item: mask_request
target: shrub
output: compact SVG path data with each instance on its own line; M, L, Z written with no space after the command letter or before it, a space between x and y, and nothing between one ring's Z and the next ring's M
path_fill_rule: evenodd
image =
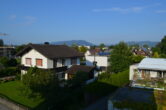
M0 63L5 67L13 67L18 65L16 64L18 64L16 59L12 58L10 59L6 57L0 57Z
M36 92L46 93L48 91L52 88L56 86L58 86L58 80L51 71L47 71L39 69L35 67L36 68L30 68L27 73L28 74L23 75L22 77L22 81L24 85L33 91Z
M0 76L2 77L6 76L17 75L15 74L19 73L19 69L16 67L9 67L5 68L1 70L0 71Z
M120 72L116 74L112 74L104 73L100 75L98 81L109 84L115 86L119 87L123 86L128 83L129 83L129 70L125 70L127 71Z
M79 71L68 81L69 85L72 85L74 87L78 87L84 85L85 81L87 81L89 78L88 73L80 71Z

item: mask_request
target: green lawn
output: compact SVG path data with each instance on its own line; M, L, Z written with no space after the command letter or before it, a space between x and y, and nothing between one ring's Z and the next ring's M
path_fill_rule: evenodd
M12 100L17 103L24 105L30 108L34 108L39 105L39 104L43 102L43 99L38 97L39 98L29 98L23 95L21 92L20 88L24 86L23 85L20 81L10 81L12 82L0 83L0 94L10 99L11 100Z

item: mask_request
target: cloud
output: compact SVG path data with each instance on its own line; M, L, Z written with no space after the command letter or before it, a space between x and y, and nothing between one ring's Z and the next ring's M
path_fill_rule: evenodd
M134 12L134 13L142 11L144 8L145 7L136 7L126 8L115 7L111 8L99 9L94 9L91 11L96 12L114 12L127 13Z
M9 18L11 20L13 20L17 18L17 16L15 15L10 15Z
M26 16L24 17L25 21L24 24L26 25L30 25L36 22L37 18L32 16Z
M92 12L117 12L125 14L128 13L137 13L149 8L157 7L161 5L161 3L157 3L153 4L144 6L135 6L127 8L116 7L108 8L97 9L93 9Z
M158 10L154 12L161 14L159 13L166 13L166 10Z

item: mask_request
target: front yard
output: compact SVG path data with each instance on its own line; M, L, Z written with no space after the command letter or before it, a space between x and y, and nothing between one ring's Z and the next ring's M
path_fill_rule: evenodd
M160 89L164 90L166 87L165 79L161 79L158 78L154 79L138 79L132 82L132 86L137 86L144 87L147 88L145 87L151 88Z
M19 81L10 81L12 82L0 83L0 96L3 97L4 97L17 103L28 107L30 108L34 108L44 101L45 100L40 97L34 98L35 97L31 98L26 97L23 93L22 95L21 89L23 86L23 84Z

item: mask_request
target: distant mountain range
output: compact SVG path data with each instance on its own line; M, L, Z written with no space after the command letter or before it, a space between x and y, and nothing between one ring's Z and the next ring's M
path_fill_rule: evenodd
M73 44L81 45L86 46L91 46L95 45L95 44L88 42L84 40L70 40L68 41L63 41L51 42L51 44L57 45L61 45L65 44L69 46L71 46Z
M50 42L50 44L59 45L65 45L63 44L70 46L74 44L88 46L92 46L97 45L90 42L88 42L84 40L70 40L68 41L64 41ZM160 42L148 41L130 41L125 43L129 44L127 45L132 45L137 44L141 46L145 45L146 44L151 47L157 46L156 45ZM109 46L108 44L107 46Z
M127 43L129 45L139 44L137 45L142 46L146 44L147 45L151 47L157 46L156 45L160 42L148 41L130 41L125 43Z

